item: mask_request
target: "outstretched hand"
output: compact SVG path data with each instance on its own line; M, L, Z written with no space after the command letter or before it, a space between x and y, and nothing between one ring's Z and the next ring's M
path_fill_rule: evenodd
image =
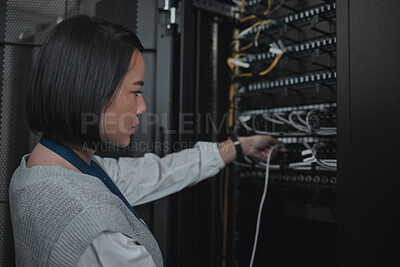
M280 143L278 140L270 136L260 135L253 135L255 136L238 137L238 141L239 141L242 149L243 155L259 159L260 160L265 161L267 158L271 148L275 145ZM226 141L218 144L220 154L225 164L232 162L237 157L236 153L236 149L231 139ZM279 151L287 151L283 148L273 150L272 158Z
M260 160L265 161L267 158L271 148L273 146L280 143L278 140L270 136L260 135L253 135L255 136L239 137L238 140L240 141L242 149L244 155L256 158ZM284 150L286 149L283 148L279 149L275 149L273 153L272 157L274 157L278 151L286 151Z

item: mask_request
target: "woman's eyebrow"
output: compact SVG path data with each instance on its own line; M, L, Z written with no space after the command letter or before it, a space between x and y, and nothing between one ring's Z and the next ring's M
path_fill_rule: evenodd
M134 85L138 85L143 86L144 84L144 82L142 81L137 81L132 84Z

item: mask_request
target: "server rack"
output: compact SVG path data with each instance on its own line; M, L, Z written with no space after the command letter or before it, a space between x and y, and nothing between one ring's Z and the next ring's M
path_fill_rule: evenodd
M337 54L337 119L338 127L337 152L338 168L336 232L336 236L329 235L330 240L338 239L332 251L327 247L325 253L330 254L320 264L337 260L337 266L398 266L396 258L399 220L397 188L399 184L396 149L399 145L399 128L397 124L399 92L397 88L397 71L399 39L398 35L399 19L397 15L400 10L399 1L345 0L336 0ZM186 1L158 1L160 9L167 2L171 2L181 16L179 25L171 26L174 33L174 108L167 107L166 101L156 100L157 105L162 111L172 109L177 118L180 112L208 112L217 124L223 119L223 115L229 108L229 89L230 73L225 61L230 55L224 47L232 40L233 19L230 20L232 1ZM219 203L224 173L221 177L216 177L174 196L163 205L154 209L156 237L161 236L161 246L168 247L167 266L220 266L223 259L222 242L223 234ZM9 163L15 164L23 153L28 153L27 145L16 148L12 159L6 156L9 150L3 146L2 168L4 173L2 178L1 255L1 265L8 266L13 265L11 233L7 199L8 180L13 168ZM220 135L209 136L205 129L206 123L193 115L194 122L193 127L202 126L191 134L173 137L174 141L221 140L227 136L228 132L219 131ZM171 32L165 30L166 23L160 22L156 50L147 51L168 59ZM10 46L27 47L26 44L5 39L6 16L0 16L1 30L0 60L8 62L6 51ZM169 64L158 63L157 68L157 83L169 85ZM9 103L7 99L17 83L4 84L4 77L11 77L2 74L2 103ZM2 134L10 132L4 125L13 121L8 108L2 104ZM233 266L237 252L231 245L235 242L227 242L227 266ZM235 187L229 186L229 215L233 214ZM64 1L59 1L55 19L65 14ZM8 13L7 3L16 1L3 1L0 5L0 14ZM234 241L235 225L228 225L228 233ZM315 257L317 251L309 250L302 258ZM3 73L15 67L3 64L0 69ZM293 251L283 248L286 257L294 257ZM259 245L257 255L270 253ZM173 122L173 129L179 131L180 120ZM154 132L163 141L163 130ZM327 228L321 232L321 238L326 237ZM305 227L312 228L312 223L305 223ZM31 52L26 60L31 64ZM9 141L0 137L2 144ZM29 139L29 133L20 131ZM163 12L159 20L165 20ZM38 50L34 44L30 50ZM24 86L20 85L18 90L23 91ZM77 1L66 1L69 5ZM267 194L267 205L271 202Z
M318 52L310 55L309 61L326 68L325 78L319 77L321 81L301 98L295 88L283 89L283 97L277 97L271 101L267 97L243 98L236 108L244 110L248 106L248 110L262 109L263 105L271 109L294 106L299 110L307 110L308 105L325 104L320 107L332 110L327 127L337 127L337 134L331 141L331 151L320 152L335 155L337 160L337 173L317 168L310 170L313 179L319 175L318 186L310 187L307 193L295 187L299 182L300 170L289 174L271 170L272 178L262 219L264 235L259 242L254 266L288 266L292 264L315 266L396 266L394 247L390 246L388 240L396 240L399 236L396 227L399 215L396 207L398 200L396 189L399 182L395 175L395 158L393 148L400 144L396 137L400 128L394 123L398 108L395 103L400 97L396 85L395 70L399 53L397 47L399 39L393 32L400 26L396 15L400 5L394 1L385 2L336 0L338 1L275 1L275 4L288 4L288 9L295 13L304 12L315 5L322 6L331 5L335 11L327 15L312 16L308 24L322 34L322 38L331 38L333 46L321 48ZM212 266L219 266L224 261L227 266L245 266L249 264L255 225L255 220L265 173L255 168L243 171L243 168L231 167L230 171L236 173L230 178L229 197L229 214L228 237L223 237L222 220L218 210L222 177L203 185L197 190L205 194L189 205L193 210L201 203L207 203L212 220L211 235L215 238L199 237L200 244L210 244L212 252L210 258L197 251L205 248L201 245L197 246L191 242L182 245L181 249L194 267L198 258ZM220 36L215 44L215 32L234 30L235 21L231 1L184 1L182 12L190 15L193 25L185 28L182 33L192 35L195 44L192 53L181 56L191 59L191 64L180 64L179 68L194 72L196 79L191 80L195 90L189 101L195 101L194 112L200 112L203 106L217 103L225 108L220 115L229 110L229 69L220 67L217 77L226 82L225 87L215 86L202 65L211 64L215 58L220 62L229 58L222 52L212 54L212 46L222 50L220 40L228 35ZM285 88L286 81L277 78L289 77L298 75L286 75L278 68L290 65L289 59L279 63L269 79ZM256 78L251 91L267 89L266 82ZM197 226L210 222L202 216L193 216ZM317 28L323 20L331 20L329 29ZM224 238L228 238L227 253L223 255L222 243ZM221 140L229 133L214 133L214 139ZM289 35L284 45L296 44ZM262 3L266 9L268 1L248 1L255 4ZM250 85L254 80L249 79L247 87L243 91L250 91ZM277 110L289 116L292 110ZM210 89L205 96L201 94L208 85ZM371 140L371 134L376 134L380 140ZM312 100L315 95L326 100ZM285 143L294 142L289 139L280 139ZM196 89L196 81L203 81ZM307 42L317 37L304 38ZM296 28L297 24L283 27ZM197 137L206 137L204 132ZM194 125L202 125L195 120ZM185 45L194 46L188 41ZM207 42L205 36L211 37ZM240 198L248 203L240 202ZM218 122L225 120L220 117ZM308 68L307 62L303 67Z

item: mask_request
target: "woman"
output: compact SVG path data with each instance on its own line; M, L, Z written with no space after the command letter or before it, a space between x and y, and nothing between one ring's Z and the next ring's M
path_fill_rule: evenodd
M124 147L130 143L130 138L139 122L138 116L147 109L141 93L145 70L145 63L141 53L143 49L137 37L126 28L87 16L77 16L63 21L54 28L45 41L40 51L28 90L26 109L28 123L33 132L42 133L42 139L30 154L25 155L13 176L10 186L10 202L16 252L17 266L163 266L163 260L158 244L145 224L131 206L152 201L173 193L213 175L236 157L236 146L230 140L220 144L198 142L194 148L171 154L161 159L153 154L147 154L142 158L101 158L94 155L96 149L102 142ZM268 153L268 147L278 142L270 136L239 137L243 154L265 159Z

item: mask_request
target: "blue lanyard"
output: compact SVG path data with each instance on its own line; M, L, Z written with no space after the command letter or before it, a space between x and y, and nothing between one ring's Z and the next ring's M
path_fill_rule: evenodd
M73 165L83 173L96 177L102 181L110 191L120 198L125 204L140 221L147 227L142 221L137 213L129 203L114 183L110 178L104 171L93 159L89 165L81 158L74 152L69 148L61 143L49 138L42 137L40 141L41 144L59 155L69 162Z

